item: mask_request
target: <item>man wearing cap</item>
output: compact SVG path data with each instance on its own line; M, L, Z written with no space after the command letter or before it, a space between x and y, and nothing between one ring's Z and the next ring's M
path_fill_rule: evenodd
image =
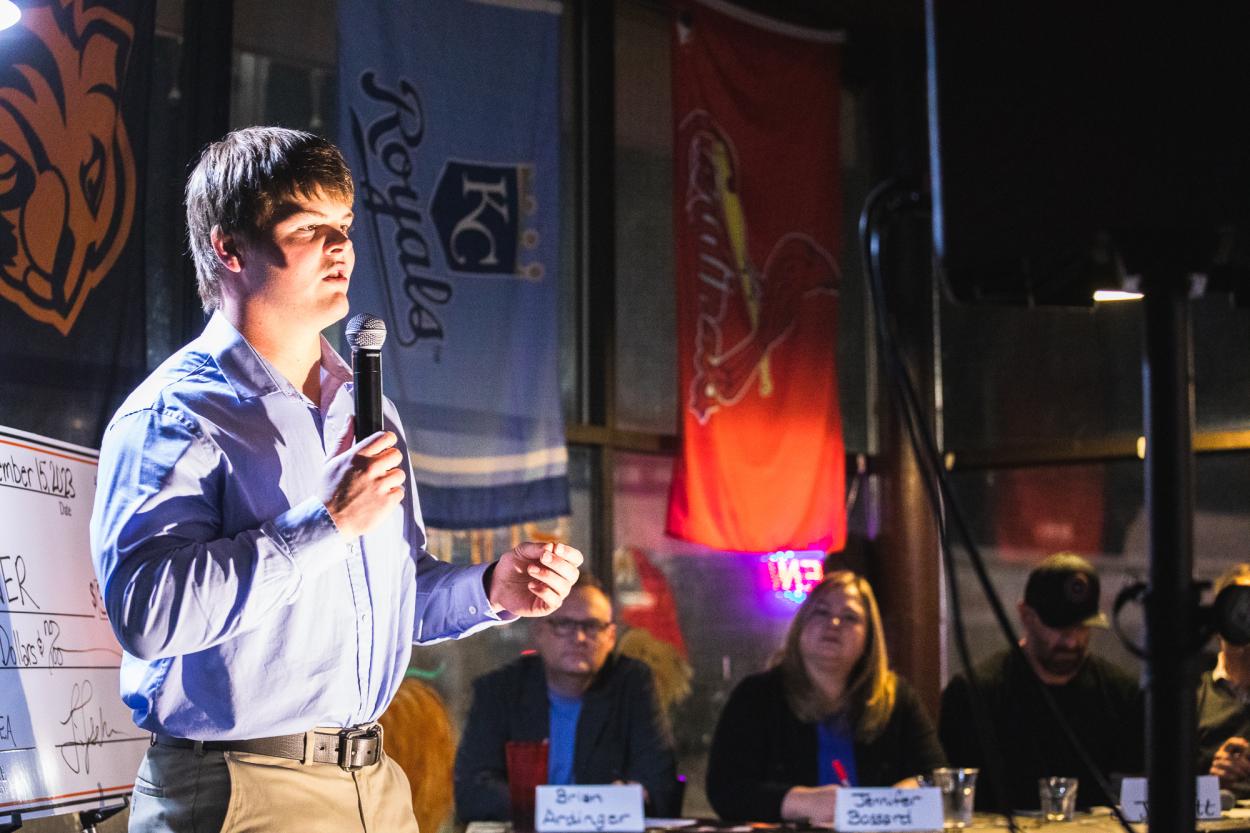
M1203 674L1197 697L1198 726L1197 730L1198 772L1219 776L1221 788L1232 791L1237 798L1250 798L1250 645L1234 645L1221 636L1219 640L1220 648L1215 668ZM1250 563L1240 563L1229 569L1215 583L1215 595L1231 585L1250 586Z
M1023 600L1017 605L1023 632L1018 651L1003 651L975 668L976 693L965 675L954 676L942 695L939 735L952 766L980 768L976 803L987 809L1033 810L1039 807L1038 778L1063 775L1079 778L1078 807L1115 803L1098 786L1092 773L1072 748L1043 698L1043 686L1102 773L1138 773L1144 766L1144 697L1135 679L1114 665L1090 653L1090 628L1105 625L1107 619L1099 610L1099 577L1090 563L1076 554L1062 552L1048 557L1029 574Z

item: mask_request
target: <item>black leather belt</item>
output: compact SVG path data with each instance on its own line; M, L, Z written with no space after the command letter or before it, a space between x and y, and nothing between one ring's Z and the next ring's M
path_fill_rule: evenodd
M334 733L315 731L312 752L312 762L334 764L350 772L376 764L380 758L382 747L380 727L375 724L364 728L350 727ZM153 735L152 744L207 751L234 751L303 761L305 757L305 733L248 740L199 741L157 734Z

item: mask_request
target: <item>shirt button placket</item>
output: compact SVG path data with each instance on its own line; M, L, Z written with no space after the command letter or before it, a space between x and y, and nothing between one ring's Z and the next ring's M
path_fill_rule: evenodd
M372 665L372 629L369 622L368 603L368 590L364 581L363 560L361 549L358 541L352 541L347 544L349 555L347 569L354 604L357 612L356 623L358 701L357 716L365 713L365 702L369 688L369 676Z

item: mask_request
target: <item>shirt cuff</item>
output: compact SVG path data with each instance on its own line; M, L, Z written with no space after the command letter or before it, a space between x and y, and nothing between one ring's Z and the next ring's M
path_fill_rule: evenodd
M472 620L471 625L482 621L491 622L508 622L519 617L506 610L497 613L493 612L486 586L487 573L495 566L495 562L482 565L476 565L466 568L466 573L473 575L473 581L465 580L454 588L452 592L453 609L468 613Z
M447 571L433 591L422 591L418 578L418 615L413 641L419 644L430 644L453 638L461 638L516 618L511 613L496 614L492 612L483 582L483 576L489 565L480 565L453 567L443 562L438 562L439 566Z

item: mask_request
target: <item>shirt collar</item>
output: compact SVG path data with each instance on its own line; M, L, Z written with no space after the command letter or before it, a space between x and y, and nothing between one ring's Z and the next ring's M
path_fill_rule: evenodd
M328 410L329 406L344 385L351 382L354 375L350 365L336 352L325 337L321 336L322 401L320 405L323 411Z
M205 348L213 356L226 379L240 399L255 398L280 391L294 397L302 397L302 393L272 367L218 310L212 315L201 336ZM333 381L330 386L336 389L353 377L350 367L325 339L321 336L321 367Z

